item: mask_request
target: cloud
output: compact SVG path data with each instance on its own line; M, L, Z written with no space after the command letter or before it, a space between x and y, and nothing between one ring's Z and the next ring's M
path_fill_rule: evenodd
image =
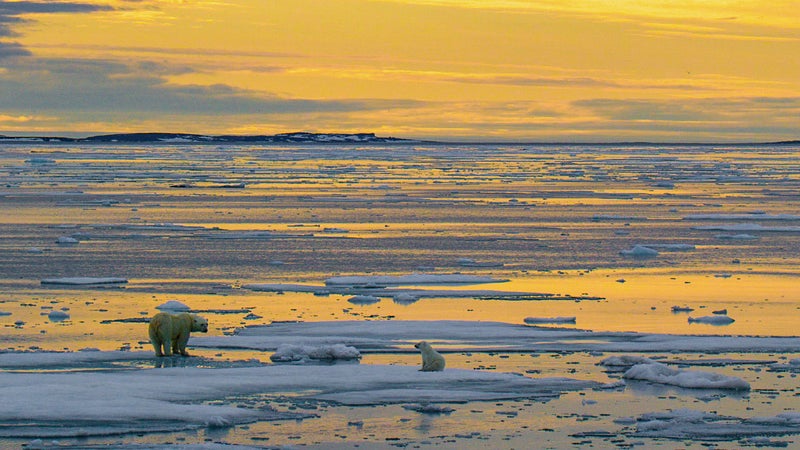
M178 71L191 70L186 68L176 68L156 62L140 62L127 64L111 61L89 60L29 59L15 63L14 69L0 75L0 107L14 106L15 111L57 113L66 113L77 120L100 120L112 115L129 118L151 117L155 115L180 114L199 116L263 114L287 114L313 112L344 112L383 109L418 104L413 101L390 101L372 99L326 100L287 98L268 93L238 88L223 84L205 85L181 85L168 83L165 77Z
M84 13L112 9L112 7L79 2L49 2L15 1L11 2L0 0L0 38L17 36L18 34L13 30L13 26L28 21L19 16L40 13ZM19 43L13 42L0 41L0 59L12 57L29 56L30 52L23 47Z

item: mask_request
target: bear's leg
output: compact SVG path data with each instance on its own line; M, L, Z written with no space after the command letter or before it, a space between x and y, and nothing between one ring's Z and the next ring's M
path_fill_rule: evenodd
M170 356L173 354L172 350L173 346L173 342L169 339L165 339L163 343L164 351L164 356Z
M185 335L180 335L176 341L176 347L175 353L178 353L184 356L189 356L189 355L186 349L186 346L188 342L189 335L187 334Z
M161 357L163 356L161 343L156 340L157 339L152 339L151 342L154 348L156 358L157 357Z

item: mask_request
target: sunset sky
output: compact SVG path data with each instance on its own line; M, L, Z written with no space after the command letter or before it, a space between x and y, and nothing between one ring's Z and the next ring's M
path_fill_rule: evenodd
M800 138L800 0L255 0L148 0L0 1L0 135L82 135L115 132L159 131L216 134L269 134L294 131L333 132L373 132L385 136L436 139L512 141L768 141Z

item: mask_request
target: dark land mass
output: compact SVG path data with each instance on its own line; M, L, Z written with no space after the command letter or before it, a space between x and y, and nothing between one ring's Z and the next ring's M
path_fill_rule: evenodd
M101 135L77 138L61 137L22 137L0 136L0 142L11 143L34 143L38 142L53 143L96 143L109 144L122 143L196 144L245 143L259 144L282 143L341 143L345 144L360 143L398 143L421 142L420 141L388 137L380 137L372 133L356 133L352 134L338 133L318 133L297 132L272 135L209 135L178 133L129 133Z

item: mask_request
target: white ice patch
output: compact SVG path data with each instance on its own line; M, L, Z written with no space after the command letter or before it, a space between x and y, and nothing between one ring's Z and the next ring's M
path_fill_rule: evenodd
M759 224L741 223L743 224L697 226L691 228L695 230L706 231L715 231L734 232L738 233L745 232L800 232L800 227L796 226L764 226Z
M276 351L270 358L273 362L307 362L313 360L324 361L347 360L356 360L361 358L361 354L355 347L339 344L316 346L309 346L285 344L278 347Z
M658 257L659 253L658 251L648 247L640 245L636 245L630 249L620 251L619 253L624 256L634 258L641 258L641 259Z
M721 326L728 325L736 321L726 315L715 315L713 316L689 317L688 319L688 323L696 323L712 325Z
M341 343L357 347L362 354L389 349L405 348L422 339L448 341L453 351L458 351L461 344L463 351L590 351L615 352L733 352L750 353L793 352L800 348L800 337L767 337L651 334L630 332L597 332L564 328L544 328L499 322L449 321L403 321L399 320L377 321L343 321L280 323L248 327L238 330L235 336L205 337L192 337L191 346L210 348L242 348L273 351L283 344L320 345Z
M174 368L104 372L0 373L0 390L3 400L0 404L0 437L46 437L92 435L144 431L173 431L212 426L226 426L261 420L295 418L293 414L221 405L222 401L233 396L281 394L294 391L304 398L331 401L348 405L363 405L420 402L460 402L478 400L489 401L505 399L549 399L558 397L565 391L583 390L603 386L595 382L563 378L534 379L513 374L455 369L438 372L421 373L416 366L343 365L274 365L258 367L216 369L196 368Z
M451 285L470 284L497 283L507 281L484 276L453 274L408 274L410 275L390 276L348 276L332 277L325 280L325 284L329 286L383 286L414 285Z
M124 278L117 278L109 277L105 278L99 277L66 277L64 278L53 278L41 280L41 284L70 285L94 285L117 284L124 284L128 282L128 280Z
M647 413L636 418L636 429L633 436L637 437L720 441L781 435L800 433L800 413L786 413L768 417L741 418L732 416L724 416L713 413L684 409L679 409L674 411Z
M570 316L568 317L553 317L549 318L545 317L526 317L523 321L527 324L572 324L576 323L576 316Z
M696 371L683 371L670 368L663 364L650 362L652 363L638 364L630 368L623 376L627 379L640 380L692 389L719 389L742 390L750 390L750 384L740 378L727 376L715 373Z
M172 312L176 312L181 311L183 312L191 310L189 306L177 300L170 300L157 306L156 305L156 309L163 311Z

